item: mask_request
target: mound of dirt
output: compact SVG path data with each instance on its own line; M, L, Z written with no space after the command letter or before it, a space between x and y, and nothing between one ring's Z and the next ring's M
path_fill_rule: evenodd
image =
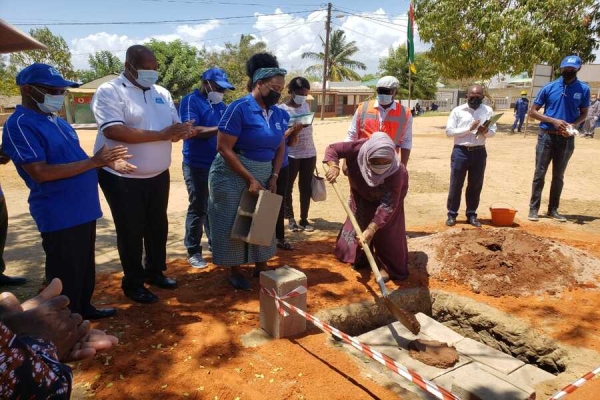
M427 254L426 260L428 273L441 279L447 279L470 286L473 291L496 297L508 295L513 296L547 293L552 294L560 292L567 288L589 283L594 280L594 276L600 272L600 261L577 249L518 230L517 229L453 229L446 232L412 240L408 246L411 251L419 250Z

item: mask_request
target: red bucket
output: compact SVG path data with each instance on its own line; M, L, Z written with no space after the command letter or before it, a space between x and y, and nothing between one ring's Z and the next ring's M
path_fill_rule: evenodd
M507 203L503 203L510 206L510 208L502 207L494 207L494 204L498 203L493 203L490 207L491 216L492 224L496 226L506 227L514 225L514 220L517 210L511 205Z

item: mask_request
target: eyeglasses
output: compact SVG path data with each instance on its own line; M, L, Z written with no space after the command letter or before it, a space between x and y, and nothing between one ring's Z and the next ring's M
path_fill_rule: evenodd
M39 85L30 85L33 87L41 93L43 94L58 95L62 95L64 94L68 91L64 88L50 87ZM42 90L44 91L40 90L39 89L44 89Z
M377 94L388 95L392 94L393 93L393 89L387 88L376 88Z

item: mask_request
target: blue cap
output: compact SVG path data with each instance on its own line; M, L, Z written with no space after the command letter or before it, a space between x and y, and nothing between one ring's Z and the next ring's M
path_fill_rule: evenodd
M565 57L562 61L559 68L572 67L577 69L581 68L582 62L581 58L579 56L575 55L572 55Z
M50 65L39 63L35 63L20 71L16 77L16 82L17 86L20 86L28 84L39 84L54 87L80 87L78 83L72 81L66 80L61 76L60 72Z
M230 90L235 90L235 87L227 80L227 75L222 69L218 68L212 68L205 71L201 76L202 80L208 80L213 81L222 88Z

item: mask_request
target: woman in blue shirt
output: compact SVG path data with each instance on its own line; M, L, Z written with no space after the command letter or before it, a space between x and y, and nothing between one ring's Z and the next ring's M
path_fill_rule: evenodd
M255 263L255 276L267 267L267 261L276 254L275 240L268 246L252 245L230 237L241 196L246 189L257 195L261 189L276 192L277 181L285 153L284 135L289 117L287 113L276 106L285 85L285 70L279 67L276 57L267 53L259 53L251 57L246 64L246 72L249 79L248 86L249 94L233 102L229 105L218 126L217 143L218 154L209 171L209 206L208 213L211 230L213 264L231 267L229 281L236 289L251 290L251 285L244 275L240 264Z

